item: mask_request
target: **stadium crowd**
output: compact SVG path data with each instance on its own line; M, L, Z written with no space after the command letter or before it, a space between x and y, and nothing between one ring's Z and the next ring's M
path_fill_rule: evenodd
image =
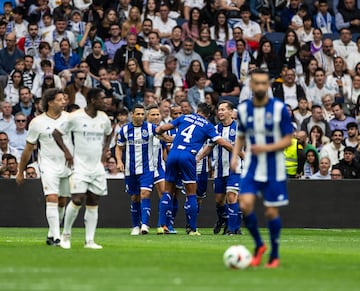
M0 1L0 132L1 178L14 178L17 173L17 165L26 143L27 129L31 120L42 112L40 99L47 88L63 88L67 97L66 110L70 112L86 106L86 97L90 88L98 87L104 90L106 111L116 132L131 119L129 113L138 103L146 107L158 105L162 123L170 122L178 113L187 114L196 111L198 104L206 102L211 110L209 121L218 124L217 107L218 101L229 100L235 105L253 96L248 82L251 71L260 68L268 71L272 84L269 94L282 100L287 104L295 131L292 145L285 150L288 177L299 178L330 179L339 172L343 178L360 178L360 141L358 129L360 114L360 1L352 0L281 0L277 1L257 0L183 0L155 1L121 0L117 1L97 0L35 0ZM105 165L109 178L124 178L124 174L116 168L115 147L118 139L115 133L111 143L111 155ZM26 171L28 178L39 177L36 150Z

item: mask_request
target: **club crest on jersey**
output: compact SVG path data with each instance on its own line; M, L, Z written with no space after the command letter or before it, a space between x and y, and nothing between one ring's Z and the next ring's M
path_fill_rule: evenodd
M249 116L247 119L248 124L249 123L253 122L253 120L254 120L252 116Z
M271 125L273 122L273 115L269 112L267 113L266 114L265 121L267 125Z
M142 134L145 138L146 137L148 136L148 131L145 129L143 129Z
M236 132L235 133L235 129L232 128L229 133L230 136L235 136Z

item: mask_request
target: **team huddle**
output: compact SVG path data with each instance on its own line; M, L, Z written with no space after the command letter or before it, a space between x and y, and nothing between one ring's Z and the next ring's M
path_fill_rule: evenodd
M222 101L217 104L219 123L215 126L206 119L211 109L204 103L199 104L196 113L182 114L179 106L171 107L173 121L161 124L160 111L155 105L146 109L138 103L131 111L131 122L121 127L118 133L113 133L109 117L102 111L105 94L100 88L91 89L87 96L87 106L70 114L63 111L65 103L63 91L56 89L47 90L43 98L44 113L30 123L26 147L22 155L17 182L23 183L23 174L35 145L39 143L39 163L46 202L46 215L49 226L47 244L59 246L65 249L71 248L71 229L81 206L85 203L85 248L102 249L94 240L98 217L98 198L107 194L105 171L102 163L108 154L110 141L113 134L118 138L115 153L118 168L125 173L126 192L130 195L132 226L131 235L148 234L151 209L150 194L155 186L159 197L157 234L175 234L174 223L179 206L177 198L181 190L186 193L185 208L188 235L198 236L197 220L202 200L206 194L207 177L203 175L207 156L211 153L215 163L214 188L218 219L214 228L214 234L218 234L223 227L226 235L241 234L240 226L242 217L245 225L254 239L256 246L251 266L258 266L267 248L260 235L254 210L257 192L262 191L270 235L271 253L266 267L275 268L279 266L279 240L281 225L278 207L288 203L283 151L291 143L292 129L290 117L283 103L266 95L270 84L268 73L256 69L251 76L253 98L238 105L237 122L234 118L232 102ZM61 236L59 227L64 218L64 228ZM71 196L71 201L66 205L66 199Z

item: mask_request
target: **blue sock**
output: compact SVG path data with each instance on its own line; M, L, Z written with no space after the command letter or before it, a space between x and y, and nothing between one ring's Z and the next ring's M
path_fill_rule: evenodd
M281 221L280 217L275 218L275 219L268 221L268 227L270 235L271 247L271 249L270 260L274 258L278 258L279 256L279 250L278 252L279 246L279 242L281 227Z
M158 205L158 218L157 227L160 227L161 226L160 221L160 206L161 200L160 198Z
M238 225L238 220L239 204L236 202L232 204L228 204L228 217L229 215L228 222L228 229L230 232L234 232L239 228Z
M140 226L140 202L131 202L131 207L130 209L131 213L132 225L133 227Z
M240 230L241 226L243 213L242 212L240 209L241 208L239 208L237 220L237 230Z
M173 198L172 202L171 217L167 217L167 225L169 229L174 229L175 218L176 218L178 210L179 204L178 205L178 200L175 198Z
M187 197L187 201L185 202L185 206L184 206L186 214L187 217L190 225L191 230L196 231L197 214L197 210L198 206L197 205L197 201L196 194L192 194L194 195L188 195Z
M253 212L246 216L244 216L244 221L246 225L246 226L253 238L257 247L259 247L263 245L263 242L260 235L257 222L257 218L254 212Z
M150 200L149 198L145 198L141 200L141 216L142 224L144 224L149 225L149 221L151 209L151 205Z
M164 226L167 225L167 217L171 217L172 199L170 194L166 192L165 191L162 195L160 202L159 213L159 222L160 226Z

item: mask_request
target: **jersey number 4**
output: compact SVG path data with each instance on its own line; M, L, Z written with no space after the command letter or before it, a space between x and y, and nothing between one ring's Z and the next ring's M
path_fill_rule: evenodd
M196 126L197 125L193 124L189 126L182 130L180 134L185 137L183 141L187 143L190 143L190 141L192 137L193 132Z

